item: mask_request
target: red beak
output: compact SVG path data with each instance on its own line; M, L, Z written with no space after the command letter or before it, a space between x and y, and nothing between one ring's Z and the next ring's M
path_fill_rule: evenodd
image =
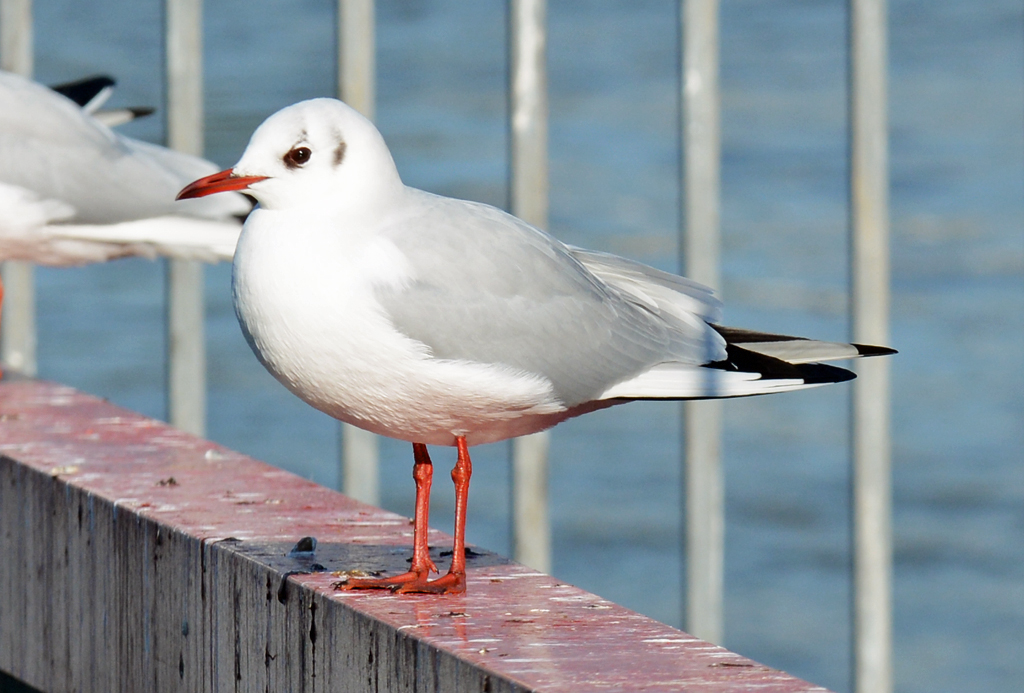
M252 184L266 179L266 176L236 176L231 168L197 180L189 184L178 193L176 200L180 200L201 197L221 192L243 190Z

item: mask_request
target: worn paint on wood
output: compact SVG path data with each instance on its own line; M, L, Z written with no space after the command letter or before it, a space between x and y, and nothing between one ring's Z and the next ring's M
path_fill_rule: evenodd
M330 571L357 568L405 569L413 532L409 520L361 503L250 458L57 384L7 379L0 388L0 669L43 691L387 691L738 691L818 691L822 690L486 551L469 557L468 594L441 596L337 592ZM315 556L288 556L294 542L307 534L319 538ZM450 547L450 537L432 531L431 546Z

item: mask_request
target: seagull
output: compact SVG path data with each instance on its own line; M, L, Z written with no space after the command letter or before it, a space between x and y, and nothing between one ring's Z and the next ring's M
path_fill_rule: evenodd
M720 303L706 286L614 255L569 246L512 215L488 205L438 196L403 184L385 141L372 123L339 100L313 99L284 108L258 127L235 167L192 182L179 193L180 200L243 189L259 202L244 224L234 259L232 288L235 310L245 337L262 364L289 390L314 407L341 421L413 444L416 493L412 566L408 572L386 578L350 578L341 589L391 589L399 592L458 593L466 591L465 524L471 465L469 447L545 430L566 419L629 401L736 397L802 389L852 379L855 374L820 361L895 353L883 347L824 342L719 326ZM454 555L448 573L435 579L426 541L432 468L426 444L457 447L457 461L452 472L456 497Z
M126 113L98 111L114 83L106 77L58 86L56 91L10 72L0 72L0 261L19 260L54 266L78 265L128 256L165 256L214 262L231 260L241 227L237 218L250 212L251 204L239 193L204 201L175 203L176 192L188 182L218 169L206 160L120 135L102 122L124 122ZM133 118L146 109L128 109ZM4 291L0 282L0 303Z

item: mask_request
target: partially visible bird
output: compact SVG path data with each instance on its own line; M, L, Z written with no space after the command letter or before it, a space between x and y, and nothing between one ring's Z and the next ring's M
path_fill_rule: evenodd
M367 430L414 443L416 494L412 568L395 577L348 580L346 588L389 588L404 592L462 592L466 585L464 530L471 467L468 446L541 431L570 417L634 400L732 397L794 390L851 379L854 374L819 361L894 353L888 348L814 341L718 326L720 305L708 287L617 256L571 247L497 208L431 194L403 185L383 137L369 121L338 100L316 99L285 108L260 125L236 167L193 182L178 197L190 199L224 191L247 190L259 203L244 225L233 265L233 296L243 333L263 365L292 392L327 414ZM456 446L456 522L452 564L445 577L427 580L436 568L428 553L427 532L432 465L425 444Z
M120 135L94 117L114 84L109 78L94 78L57 87L63 94L14 74L0 71L0 260L24 260L46 265L77 265L127 256L164 256L210 261L231 260L240 229L239 218L249 212L252 205L240 194L182 204L175 202L176 192L189 181L218 169L206 160ZM116 110L109 120L120 121L139 114L141 109L130 109L128 114Z
M113 93L113 89L116 84L114 79L105 75L98 75L56 85L51 85L50 89L70 99L79 105L85 113L90 115L108 127L114 127L154 113L155 109L151 107L128 107L100 110Z

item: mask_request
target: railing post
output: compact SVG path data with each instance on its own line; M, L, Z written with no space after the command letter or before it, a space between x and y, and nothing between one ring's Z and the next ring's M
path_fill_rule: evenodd
M0 269L5 290L2 313L0 317L0 362L27 375L35 375L37 371L34 267L32 263L8 260ZM0 69L28 77L32 76L34 60L33 37L32 0L0 0Z
M850 255L852 338L857 342L885 345L889 343L889 244L886 65L887 61L886 0L851 0L849 5L850 205L851 250ZM889 693L892 689L892 634L891 595L892 552L891 525L891 454L889 404L889 359L869 359L856 363L857 378L852 387L852 416L853 608L854 690L858 693Z
M720 168L720 137L718 63L718 0L681 0L682 44L681 87L682 191L681 265L686 276L717 289L721 286L719 268ZM724 512L724 487L721 454L722 402L711 400L684 402L686 555L686 631L711 642L721 643L723 634Z
M509 88L510 208L512 213L538 228L546 229L548 225L548 111L546 53L546 0L509 0ZM513 559L545 573L551 570L550 525L548 513L548 457L551 435L545 431L512 440L512 537Z
M375 107L375 11L374 0L337 0L337 73L339 98L368 118L373 120ZM375 505L379 503L379 440L374 434L343 422L339 427L340 465L340 488L347 495L361 501Z
M338 93L340 98L367 118L373 119L375 106L375 0L338 0L338 33L337 37L338 61Z
M199 261L169 259L167 278L167 380L168 420L174 426L197 435L204 435L206 418L204 299L203 266ZM165 0L166 118L168 147L197 156L202 156L204 147L203 128L202 0Z
M31 77L34 67L34 54L32 0L0 0L0 69L27 77Z

